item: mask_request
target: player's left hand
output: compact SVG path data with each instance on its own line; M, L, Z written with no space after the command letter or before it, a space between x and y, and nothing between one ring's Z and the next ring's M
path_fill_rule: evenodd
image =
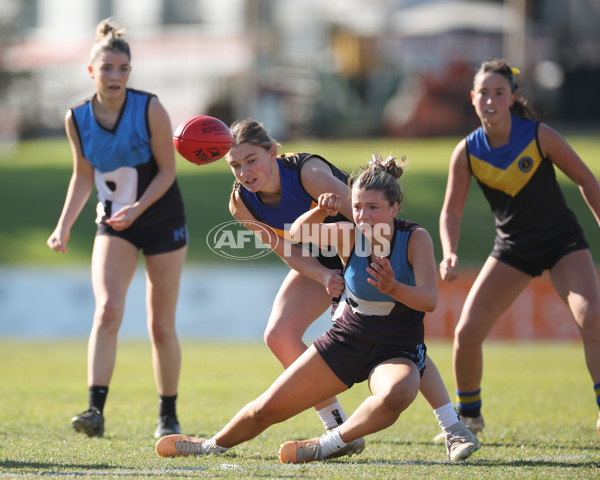
M137 218L139 214L136 207L132 205L128 205L122 208L108 219L107 218L106 223L112 228L117 231L121 231L126 229L130 227Z
M374 286L383 293L389 293L393 288L396 281L394 273L390 263L388 259L384 257L373 257L373 261L366 270L373 278L367 278L367 282Z
M337 269L332 269L327 272L324 284L329 295L333 298L339 297L343 293L345 286L345 282L341 270Z

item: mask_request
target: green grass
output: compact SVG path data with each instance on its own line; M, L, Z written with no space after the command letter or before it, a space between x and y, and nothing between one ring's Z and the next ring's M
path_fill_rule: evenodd
M46 247L45 242L53 229L60 214L71 172L71 154L66 138L22 142L11 150L0 150L0 202L2 206L0 236L0 264L17 264L42 265L88 263L95 229L95 193L72 230L68 255L58 255ZM406 194L406 205L402 216L424 225L433 237L437 258L441 256L438 231L438 220L445 189L449 157L458 138L435 138L431 139L380 139L345 141L306 141L284 144L282 151L305 151L319 153L339 166L350 171L367 162L374 151L408 155L410 165L402 184ZM189 262L215 263L223 260L208 249L205 243L206 234L213 226L231 219L227 206L233 178L224 160L199 168L178 157L178 178L184 197L191 240L188 257ZM463 221L459 254L463 265L480 265L491 249L494 236L493 219L478 187L472 184ZM595 259L600 262L600 230L575 185L559 174L567 201L581 222ZM600 176L600 162L596 159L600 148L600 137L574 135L566 137L596 174ZM279 260L270 254L260 261L271 262Z
M144 478L254 478L413 479L417 478L494 479L587 479L600 477L600 438L594 430L597 413L590 379L585 369L580 343L540 344L489 343L485 347L486 370L483 385L484 411L487 423L481 450L465 463L453 464L446 460L444 447L430 441L439 430L431 410L420 396L391 428L367 437L367 448L360 456L304 465L281 465L277 458L278 445L285 440L307 438L320 434L323 428L312 410L270 428L256 438L219 457L162 459L156 455L152 436L158 404L152 378L149 344L143 341L122 341L106 410L106 437L90 439L69 429L69 418L86 407L85 341L25 341L6 338L0 342L3 362L0 389L0 477L63 477ZM183 361L178 407L184 433L202 436L215 434L242 406L262 392L281 371L278 363L263 344L210 344L189 340L183 342ZM446 380L451 380L449 343L430 343L429 350ZM368 393L364 383L339 396L346 411L351 413Z

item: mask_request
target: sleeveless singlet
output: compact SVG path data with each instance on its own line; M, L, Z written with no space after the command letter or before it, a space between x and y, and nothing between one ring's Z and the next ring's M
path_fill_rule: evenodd
M312 158L318 158L327 164L331 169L334 176L344 182L348 182L348 174L342 171L320 156L306 153L287 153L277 157L281 186L281 199L278 206L270 206L263 203L258 194L250 192L241 185L237 186L237 191L244 204L255 218L271 227L280 237L290 240L289 227L299 216L316 206L318 200L311 197L302 184L301 173L302 167L306 161ZM340 213L337 217L328 217L327 222L346 220Z
M94 178L98 196L97 214L96 223L102 223L114 213L124 206L133 203L140 198L158 171L157 165L152 153L148 120L148 111L150 100L156 95L127 88L126 99L114 128L109 130L100 125L95 119L92 106L93 95L71 108L74 122L80 141L80 145L84 156L94 168ZM183 202L176 180L163 196L153 204L136 220L132 226L152 225L184 217Z
M365 271L371 262L364 236L356 228L356 244L348 259L344 275L346 287L338 305L334 309L332 319L346 330L358 335L374 343L387 343L395 339L401 344L424 343L424 327L423 320L425 313L411 308L382 292L366 281L371 276ZM414 273L407 256L407 248L410 235L419 225L405 220L394 219L395 230L391 244L391 251L388 258L394 271L396 280L408 285L415 285Z
M538 138L539 122L513 116L509 144L496 148L490 148L483 126L479 128L466 137L467 154L470 171L476 179L494 214L496 229L496 248L500 250L514 250L519 252L540 254L546 249L553 248L561 239L581 230L573 212L569 209L556 179L553 163L542 155Z

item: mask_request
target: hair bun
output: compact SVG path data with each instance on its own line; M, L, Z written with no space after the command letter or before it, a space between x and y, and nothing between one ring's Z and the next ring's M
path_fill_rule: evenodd
M98 24L96 32L96 41L99 41L108 36L112 34L113 36L118 37L122 36L126 33L124 28L117 25L111 18L108 18L103 20Z

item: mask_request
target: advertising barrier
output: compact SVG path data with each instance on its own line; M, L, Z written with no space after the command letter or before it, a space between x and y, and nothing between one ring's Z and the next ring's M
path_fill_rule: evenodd
M579 331L569 310L555 291L550 280L549 276L546 272L543 276L534 278L513 304L500 318L489 334L487 339L510 340L576 340L580 339ZM470 288L476 277L476 272L469 274L462 274L459 278L452 282L439 281L439 295L437 309L432 313L428 313L425 318L425 330L426 338L433 339L452 339L455 326L458 322L463 304Z

